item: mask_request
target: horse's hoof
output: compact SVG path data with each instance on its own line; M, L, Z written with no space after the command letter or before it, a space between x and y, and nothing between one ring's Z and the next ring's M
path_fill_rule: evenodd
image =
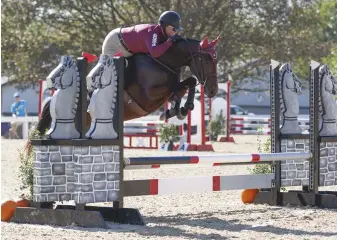
M164 119L165 121L166 115L165 113L164 113L162 113L159 118L159 119L163 121Z
M177 115L177 118L180 120L184 120L185 119L187 115L184 115L181 114Z
M187 109L191 111L194 109L194 103L189 103L186 108Z

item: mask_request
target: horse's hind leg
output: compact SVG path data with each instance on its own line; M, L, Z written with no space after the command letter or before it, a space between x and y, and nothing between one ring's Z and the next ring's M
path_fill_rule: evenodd
M51 123L52 119L50 113L50 108L51 98L46 104L43 109L41 115L41 117L37 125L36 130L38 130L39 133L38 134L42 136L46 131L46 130L50 128ZM30 140L26 143L25 148L26 152L27 150L27 154L29 154L31 150L32 146Z

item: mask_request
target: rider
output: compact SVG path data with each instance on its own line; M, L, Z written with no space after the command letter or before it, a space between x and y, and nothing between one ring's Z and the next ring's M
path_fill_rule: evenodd
M148 53L154 57L158 57L164 53L175 41L181 38L177 33L181 29L181 17L176 11L164 11L161 15L157 24L141 24L133 26L114 29L106 36L102 46L102 54L128 57L136 53Z

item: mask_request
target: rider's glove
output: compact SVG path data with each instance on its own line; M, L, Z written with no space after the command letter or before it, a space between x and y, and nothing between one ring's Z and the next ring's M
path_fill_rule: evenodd
M181 35L176 34L170 37L173 42L175 42L183 37L179 36Z

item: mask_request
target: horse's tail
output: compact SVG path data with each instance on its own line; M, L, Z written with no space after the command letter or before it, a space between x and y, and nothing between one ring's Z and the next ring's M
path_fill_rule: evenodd
M46 103L42 111L40 120L39 121L36 128L39 132L39 134L43 135L45 132L48 127L49 129L52 119L50 113L50 111L51 97Z
M39 121L37 125L36 130L38 131L39 135L44 135L45 131L50 127L51 121L52 119L50 113L50 107L51 99L49 99L46 103L42 111L40 120ZM30 140L29 140L26 145L25 148L27 152L30 152L31 148L31 144Z

